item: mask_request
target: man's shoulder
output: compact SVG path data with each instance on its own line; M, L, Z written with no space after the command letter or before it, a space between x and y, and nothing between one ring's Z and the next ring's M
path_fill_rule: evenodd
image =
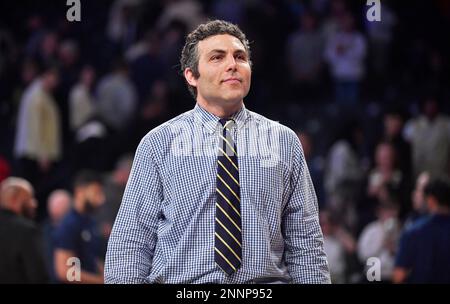
M272 119L266 117L261 114L248 110L248 113L253 120L254 121L260 126L269 128L274 129L286 136L291 136L296 138L296 133L289 127L279 122Z
M0 218L3 226L6 227L10 227L11 231L22 232L33 232L37 230L37 226L33 221L26 218L25 217L14 214L1 210L0 213Z
M166 134L172 132L172 129L175 128L183 126L187 123L192 121L192 110L189 110L174 117L149 131L144 137L144 139L148 139L150 140Z
M65 232L70 231L80 230L83 224L82 221L81 217L73 210L71 210L63 219L57 229L59 231L63 233L67 233Z
M427 215L419 218L413 222L409 228L404 232L405 237L409 239L416 240L418 240L424 233L426 234L429 229L433 224L433 217L429 215Z

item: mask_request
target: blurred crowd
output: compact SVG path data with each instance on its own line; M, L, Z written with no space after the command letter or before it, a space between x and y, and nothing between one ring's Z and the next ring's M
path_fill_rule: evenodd
M319 201L320 217L333 283L366 283L367 259L377 257L381 262L382 282L401 282L408 279L402 272L412 263L405 252L411 252L411 242L428 238L414 232L423 221L434 214L447 214L449 200L446 179L450 173L450 65L450 40L445 38L450 25L450 3L444 0L422 1L381 1L381 22L368 22L366 1L322 0L210 0L149 0L81 1L81 22L67 22L65 1L24 1L0 3L0 170L1 194L0 249L22 235L28 255L18 267L31 270L25 276L9 277L9 281L60 282L65 280L66 261L69 256L82 256L82 282L102 282L102 263L107 241L131 168L134 152L140 140L149 130L194 106L179 69L179 59L186 35L204 20L219 18L238 24L251 42L253 68L251 93L245 100L246 107L295 129L300 138ZM450 247L448 216L430 234L441 230L441 253ZM0 263L0 282L4 282L10 268ZM436 255L450 265L449 253ZM33 249L44 252L41 265Z

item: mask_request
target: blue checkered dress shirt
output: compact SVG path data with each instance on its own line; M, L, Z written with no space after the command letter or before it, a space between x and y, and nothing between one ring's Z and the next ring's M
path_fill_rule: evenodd
M216 264L214 258L214 242L218 138L222 128L218 118L197 105L193 109L178 116L150 131L139 144L121 206L109 240L105 264L105 283L272 283L276 282L297 283L330 283L327 259L323 249L323 236L319 225L317 199L298 137L292 130L243 107L232 117L236 122L231 134L238 147L238 159L240 180L242 231L242 263L238 270L229 277Z

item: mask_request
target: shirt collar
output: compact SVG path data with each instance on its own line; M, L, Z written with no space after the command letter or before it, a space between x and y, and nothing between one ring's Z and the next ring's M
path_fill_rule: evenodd
M218 128L220 117L217 116L209 112L203 108L202 108L197 102L193 110L195 120L201 123L203 127L207 130L207 132L211 134L215 132ZM242 128L250 117L249 113L244 104L243 104L239 111L238 111L229 117L234 120L236 124L238 129Z

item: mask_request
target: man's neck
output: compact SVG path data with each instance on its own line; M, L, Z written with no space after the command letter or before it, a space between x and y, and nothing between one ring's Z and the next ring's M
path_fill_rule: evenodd
M243 99L239 102L232 104L228 105L215 103L208 102L204 100L201 99L197 99L197 104L210 113L218 117L223 118L227 118L238 112L243 106Z

